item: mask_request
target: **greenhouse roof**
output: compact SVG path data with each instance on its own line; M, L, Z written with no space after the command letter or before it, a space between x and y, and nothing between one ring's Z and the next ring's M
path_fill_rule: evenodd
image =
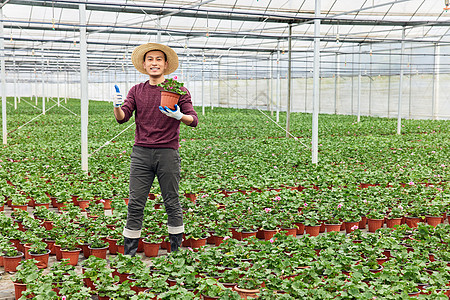
M278 49L284 54L288 49L289 26L292 26L292 58L313 54L315 1L271 0L186 0L119 1L21 0L3 0L2 5L7 68L12 69L14 60L20 71L28 72L47 61L50 68L65 66L76 71L79 67L80 32L79 17L79 4L86 3L88 67L91 72L100 71L110 68L121 68L125 61L129 64L129 56L136 46L149 42L160 42L175 48L182 62L227 59L268 60ZM406 42L413 43L416 47L449 44L450 14L446 9L445 0L357 0L353 1L337 0L321 0L320 46L322 53L353 53L358 45L381 45L373 51L385 51L387 43L398 50L404 28Z

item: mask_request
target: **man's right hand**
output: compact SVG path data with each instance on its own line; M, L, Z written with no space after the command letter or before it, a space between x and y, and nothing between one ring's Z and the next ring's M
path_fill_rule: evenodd
M124 102L121 94L115 93L113 97L113 101L114 107L121 107L123 105L123 101Z

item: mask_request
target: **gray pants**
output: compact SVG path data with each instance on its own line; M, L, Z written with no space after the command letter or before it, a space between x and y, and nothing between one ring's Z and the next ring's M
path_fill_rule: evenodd
M129 195L127 222L123 232L124 237L131 238L139 238L141 234L144 210L150 189L156 174L159 183L168 219L168 230L169 234L178 234L184 232L184 228L182 215L182 211L179 199L180 164L181 162L178 150L167 148L163 148L159 149L134 146L131 156Z

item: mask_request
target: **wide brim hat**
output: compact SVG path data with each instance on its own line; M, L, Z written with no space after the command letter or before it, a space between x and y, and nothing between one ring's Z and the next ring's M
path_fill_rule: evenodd
M147 52L156 50L161 51L166 54L168 64L168 68L165 70L164 75L172 74L178 67L178 56L174 50L168 46L157 43L148 43L139 46L134 49L132 53L131 58L133 64L138 71L144 74L149 75L143 66L144 56Z

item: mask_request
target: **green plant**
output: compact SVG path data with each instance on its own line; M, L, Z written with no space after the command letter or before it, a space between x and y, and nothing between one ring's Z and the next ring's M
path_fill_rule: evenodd
M262 281L256 278L252 277L244 276L238 280L237 285L240 288L252 290L259 289L261 288Z
M48 252L47 245L45 242L39 240L34 242L33 242L30 248L30 253L37 254L44 254Z
M9 244L6 244L2 246L2 249L0 249L3 254L3 256L11 257L15 257L21 255L21 254L23 255L24 254L16 249L16 248Z
M402 206L398 206L391 209L391 210L387 216L388 219L400 218L404 216L405 214L405 213Z
M159 234L151 234L144 238L145 243L146 242L153 243L157 244L155 243L161 243L162 241L162 236Z
M89 238L88 239L88 244L89 244L91 248L103 248L108 247L108 243L106 242L101 238L97 235L94 235Z
M12 278L13 281L19 283L26 284L37 281L42 275L43 270L42 269L38 269L37 264L36 266L37 261L33 259L29 259L27 260L21 261L17 268L17 271Z
M195 296L193 292L191 292L184 288L178 285L177 285L170 287L168 291L165 292L158 295L158 299L165 300L179 299L180 300L189 300L194 299Z
M235 292L232 291L232 293L227 293L227 289L229 292L230 290L226 288L220 283L215 279L211 278L208 278L201 280L199 285L197 289L201 295L212 297L218 297L221 299L226 296L228 300L229 299L234 299L238 300L241 299L239 295Z
M108 276L106 277L100 277L97 282L97 289L99 296L105 297L106 296L112 299L127 299L136 293L131 289L131 283L127 280L121 283L113 284L115 279L109 279L112 278Z
M165 80L164 82L157 85L158 86L163 88L163 91L172 92L177 94L184 95L188 92L181 90L181 87L183 87L184 83L179 82L175 79L177 79L176 75L173 79L171 78Z

